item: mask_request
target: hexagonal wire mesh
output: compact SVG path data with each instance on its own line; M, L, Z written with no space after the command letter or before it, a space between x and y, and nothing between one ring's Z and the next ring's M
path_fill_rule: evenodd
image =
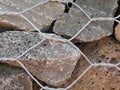
M39 32L39 34L43 36L45 38L38 43L34 45L28 49L23 53L17 57L15 58L3 58L1 57L2 60L17 60L17 62L21 65L28 74L41 88L40 90L67 90L71 88L84 74L85 76L85 74L90 68L95 67L101 66L108 67L114 67L118 70L120 71L119 64L120 66L120 63L115 64L107 63L92 63L84 53L74 45L71 41L72 40L80 34L92 21L98 21L96 20L100 21L105 20L110 21L112 20L117 22L120 23L120 22L116 19L120 17L120 15L116 17L112 18L113 17L107 17L103 18L105 17L92 18L78 5L71 0L45 0L45 1L43 0L43 2L41 2L30 7L22 11L18 12L0 12L0 15L5 14L9 14L7 15L11 14L16 15L16 14L18 15L27 21L33 28ZM89 66L85 71L84 69L84 72L80 75L79 76L77 79L68 86L65 88L53 88L45 86L44 87L41 83L40 84L37 80L26 68L22 63L23 62L18 61L18 59L24 55L28 52L36 47L45 41L47 39L52 39L64 42L69 42L73 47L77 49L82 56L84 56L84 57L90 65ZM64 39L52 38L48 36L47 36L38 29L27 17L22 14L26 12L27 12L36 7L45 3L49 2L50 1L57 1L61 2L66 3L70 2L77 7L88 17L89 21L75 34L72 38L68 39Z

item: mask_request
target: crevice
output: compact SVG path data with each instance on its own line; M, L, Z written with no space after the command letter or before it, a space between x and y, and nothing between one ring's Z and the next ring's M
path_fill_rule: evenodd
M76 0L73 0L74 3Z
M64 13L69 13L70 8L72 7L72 3L70 2L68 2L65 7L65 9Z
M44 31L44 33L51 33L56 34L53 32L53 28L55 24L56 20L54 20L49 27L48 30Z
M2 33L8 31L24 31L26 30L17 29L6 27L4 27L0 26L0 33Z

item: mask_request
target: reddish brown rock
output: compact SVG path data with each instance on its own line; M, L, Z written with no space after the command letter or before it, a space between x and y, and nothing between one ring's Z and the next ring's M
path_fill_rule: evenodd
M68 90L103 90L119 90L120 88L120 80L119 75L120 77L120 71L114 67L112 67L105 65L107 66L94 66L89 69L78 81L75 85L71 86L73 87ZM115 64L119 63L120 61L120 43L118 41L111 37L106 37L108 38L104 38L95 42L87 43L77 44L84 53L90 60L93 63L99 63L103 62L109 65L108 63ZM79 61L76 66L72 75L72 77L68 82L64 84L64 87L66 87L76 80L90 65L85 58L81 57ZM119 67L120 69L120 64Z
M92 67L92 68L88 70L82 78L71 88L68 90L119 90L120 88L120 80L119 75L120 77L120 73L116 68L104 67Z
M80 45L80 48L91 61L95 63L103 62L107 63L111 63L115 64L120 62L120 43L118 41L111 37L107 37L105 38L104 38L95 42L89 43L87 43Z

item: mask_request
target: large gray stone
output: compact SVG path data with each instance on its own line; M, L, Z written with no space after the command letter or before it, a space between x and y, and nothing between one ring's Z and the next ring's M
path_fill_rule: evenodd
M45 0L38 1L40 0L28 1L27 0L25 1L16 0L18 1L11 0L7 0L7 1L2 0L1 2L0 0L1 4L0 7L2 11L0 11L4 13L2 14L1 12L0 17L0 26L11 27L14 29L23 29L31 31L35 31L35 28L32 27L30 23L28 23L28 21L23 17L18 14L12 13L9 12L15 12L25 10L26 10L26 11L21 13L34 24L34 25L38 27L38 29L42 31L46 31L54 20L58 17L63 13L64 13L65 8L65 4L61 3L62 2L49 1L36 7L29 9L31 10L27 10L25 9L32 7L34 5L39 3L40 2L44 1ZM14 8L15 8L15 10L11 10ZM8 12L10 13L7 13Z
M30 78L26 73L25 71L19 68L13 67L3 64L0 63L0 90L33 90L32 80Z
M66 13L61 16L55 23L53 30L56 34L62 35L64 36L73 37L80 29L86 25L87 22L88 24L89 19L87 17L79 8L74 5L73 5L72 9L71 7L69 13ZM89 42L100 39L103 37L111 35L113 32L113 28L114 20L97 20L93 21L85 28L83 30L75 39L76 39L81 42ZM94 1L90 0L85 1L83 0L76 0L76 3L82 7L87 13L90 17L95 17L93 18L102 17L114 17L113 9L117 8L117 0L108 1L106 0L104 2L102 1L97 1L99 0ZM105 4L108 3L108 5ZM104 7L106 8L103 8Z

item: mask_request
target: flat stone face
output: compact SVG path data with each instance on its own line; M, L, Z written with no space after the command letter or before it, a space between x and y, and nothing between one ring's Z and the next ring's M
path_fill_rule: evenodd
M27 9L27 3L29 8L32 7L33 3L37 3L38 5L38 3L43 1L44 0L38 1L40 0L34 1L18 1L20 0L15 1L17 3L14 3L14 1L15 0L7 0L8 2L8 8L6 5L2 4L0 7L1 8L3 7L3 5L6 10L4 10L3 14L0 14L0 22L3 22L1 23L0 24L0 26L3 26L4 23L7 23L6 26L8 25L8 27L12 26L16 26L16 28L20 29L25 29L26 31L26 29L30 31L35 31L35 28L32 27L30 23L28 23L28 22L29 19L39 30L43 31L47 30L53 21L57 19L60 15L64 13L65 8L65 4L58 2L53 1L49 1L43 4L39 5L38 6L31 9L27 11L22 13L25 16L28 20L25 20L26 19L18 14L11 13L13 14L7 13L7 14L5 13L6 11L7 10L13 12L14 10L13 11L10 9L14 7L15 9L25 10L26 7ZM6 2L2 0L1 3L4 3ZM15 11L16 12L18 10L15 10ZM10 5L12 5L13 3L13 6ZM20 3L20 7L19 5ZM15 28L15 27L12 27L14 28Z
M60 35L66 36L68 37L72 37L78 32L87 24L89 20L82 11L73 5L72 9L71 7L69 13L63 14L60 19L58 19L55 23L53 30L56 33ZM100 39L103 37L111 35L113 32L113 26L114 22L113 20L109 21L111 20L94 20L96 21L92 21L88 26L84 28L82 32L74 39L76 39L81 42L89 42ZM112 17L113 17L113 16L112 12L111 15L107 15ZM84 6L84 3L83 4Z
M108 0L110 1L106 0L76 0L76 2L75 3L79 5L83 10L84 8L84 10L91 18L104 17L114 17L115 12L115 8L116 9L118 5L117 4L118 0Z
M68 14L66 13L63 14L60 19L56 21L53 29L54 32L61 35L72 36L76 34L89 20L87 17L86 15L85 17L85 14L77 8L71 8Z
M46 40L41 44L33 49L29 52L19 59L32 74L40 80L43 81L49 85L58 86L59 86L64 83L65 83L68 78L70 78L72 73L74 69L76 64L80 57L80 53L69 43L65 43L58 41L50 40Z
M0 46L0 58L16 58L27 50L31 47L39 42L43 39L43 37L39 35L39 34L35 32L31 32L17 31L8 31L0 33L0 43L1 41Z
M23 71L23 70L19 68L13 67L3 64L0 63L0 90L33 90L32 87L32 81L29 76L24 72L26 71Z

